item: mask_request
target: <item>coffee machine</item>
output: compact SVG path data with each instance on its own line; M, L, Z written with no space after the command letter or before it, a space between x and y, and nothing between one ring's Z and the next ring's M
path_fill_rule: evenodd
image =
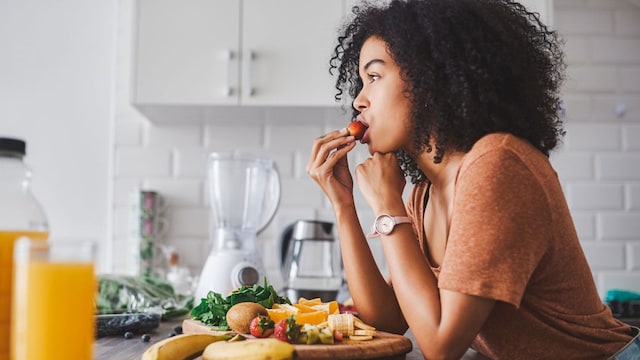
M208 166L208 186L211 211L211 232L212 248L201 273L195 295L196 300L206 297L210 290L225 296L240 286L257 284L264 278L265 272L256 242L257 236L270 222L278 208L280 197L280 178L275 164L268 159L237 152L215 152L210 154Z
M280 242L281 258L281 271L285 282L284 291L290 300L296 301L301 297L310 298L319 298L325 302L336 300L340 289L344 284L342 269L342 262L339 244L333 234L333 223L329 222L313 220L298 220L285 228L282 233Z

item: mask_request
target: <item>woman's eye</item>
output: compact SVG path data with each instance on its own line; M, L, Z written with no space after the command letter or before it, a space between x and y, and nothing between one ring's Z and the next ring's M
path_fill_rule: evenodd
M379 80L379 75L375 74L368 74L367 76L370 83L371 83L377 80L378 78Z

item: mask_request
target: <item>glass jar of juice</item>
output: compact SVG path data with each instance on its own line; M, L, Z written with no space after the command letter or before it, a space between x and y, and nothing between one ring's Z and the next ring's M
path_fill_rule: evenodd
M23 140L12 138L0 137L0 360L9 360L10 330L13 273L13 256L14 244L19 237L25 236L46 241L49 229L46 216L40 204L33 195L30 189L31 171L24 162L24 157L26 153L26 144Z

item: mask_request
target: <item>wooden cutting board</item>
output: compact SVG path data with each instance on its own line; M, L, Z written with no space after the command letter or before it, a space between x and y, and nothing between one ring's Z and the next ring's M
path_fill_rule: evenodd
M310 345L294 345L298 360L333 360L342 359L346 360L351 359L404 360L407 353L411 351L412 347L412 342L406 337L380 331L379 330L373 340L366 341L359 341L347 340L331 345L324 345L320 344ZM211 333L218 334L221 332L213 331L207 326L198 321L190 319L185 319L182 326L184 333Z

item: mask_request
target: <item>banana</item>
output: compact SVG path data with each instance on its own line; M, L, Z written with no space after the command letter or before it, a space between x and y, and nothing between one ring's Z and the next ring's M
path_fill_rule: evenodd
M171 337L158 342L150 346L143 354L141 360L176 360L189 359L200 354L208 345L217 341L229 339L231 336L227 334L217 335L201 333L202 334L182 334Z
M358 318L351 314L330 314L327 321L330 328L340 331L344 336L348 336L352 340L358 340L362 341L367 340L371 340L376 334L376 329L373 327L363 322Z
M289 360L293 359L294 353L294 346L283 341L273 338L266 338L262 339L250 339L240 342L218 342L208 345L205 349L202 355L204 360Z

